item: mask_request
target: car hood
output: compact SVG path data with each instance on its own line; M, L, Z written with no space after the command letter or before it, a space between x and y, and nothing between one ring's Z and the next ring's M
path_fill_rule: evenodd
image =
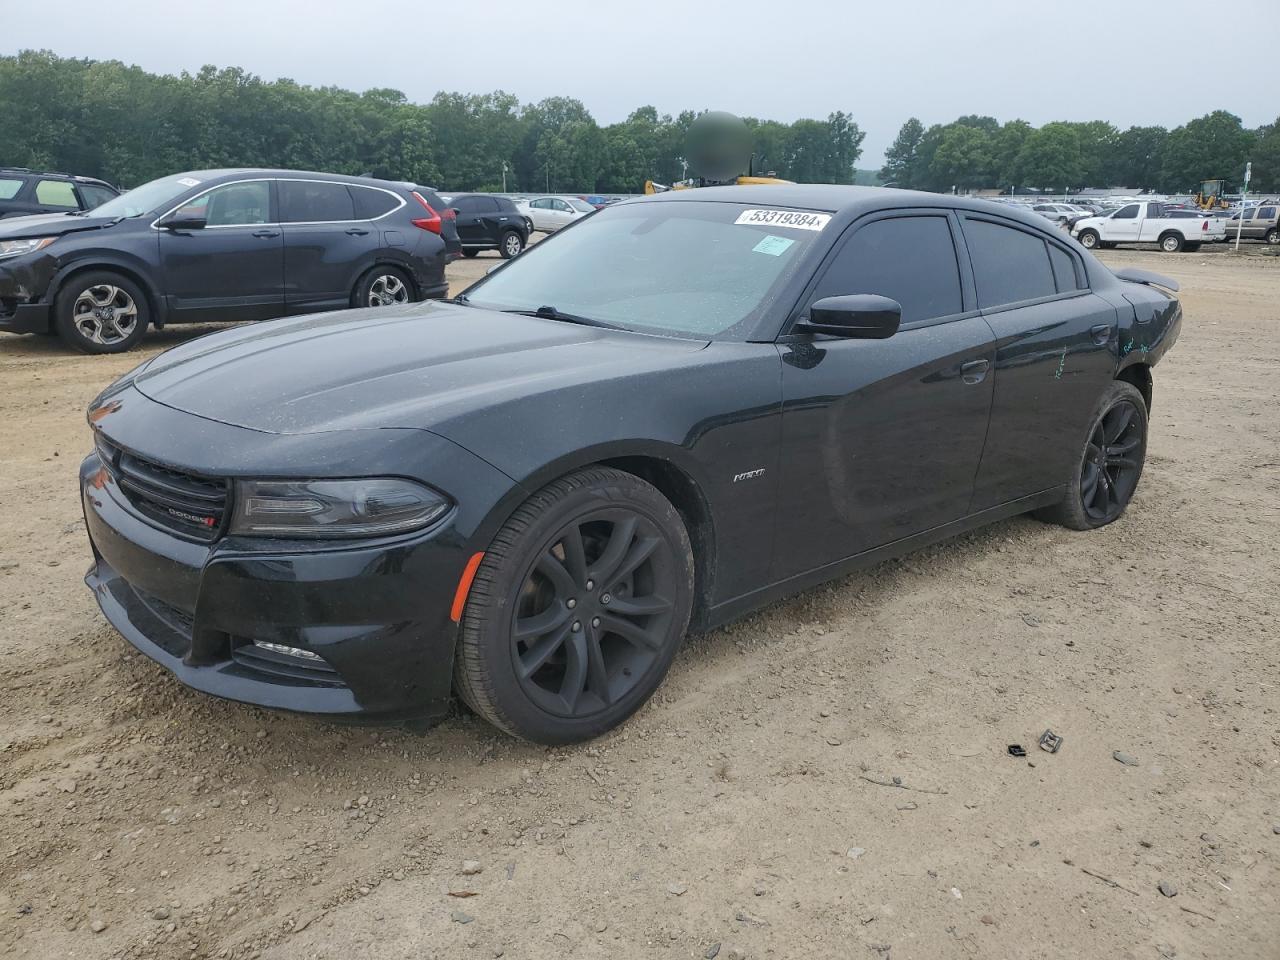
M0 239L4 240L37 237L60 236L68 233L107 228L119 222L119 218L111 217L78 216L64 213L34 215L0 219Z
M246 326L201 338L160 355L131 377L136 389L158 402L205 418L269 433L291 434L366 428L403 427L434 430L448 435L449 422L488 407L512 411L533 396L562 390L568 402L585 403L586 386L670 366L708 346L706 341L664 338L442 303L421 303L317 315Z

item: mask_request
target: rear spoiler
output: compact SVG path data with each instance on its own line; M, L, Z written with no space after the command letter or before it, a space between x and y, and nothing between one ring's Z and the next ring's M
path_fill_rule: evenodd
M1180 288L1177 281L1154 272L1136 268L1129 267L1113 271L1117 278L1128 281L1164 287L1171 291L1177 292Z

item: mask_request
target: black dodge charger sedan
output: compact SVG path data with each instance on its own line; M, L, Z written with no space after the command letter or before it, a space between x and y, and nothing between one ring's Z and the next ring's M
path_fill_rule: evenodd
M1182 315L1171 281L1138 272L1121 279L1040 217L981 201L875 188L770 185L673 192L609 207L496 269L455 301L289 319L217 333L170 350L119 379L88 410L96 447L81 466L83 504L95 560L86 579L107 617L128 640L193 687L234 700L337 717L425 723L445 712L452 690L502 730L543 743L573 742L608 731L642 705L662 680L687 630L715 626L776 598L960 532L1031 510L1080 531L1115 521L1132 498L1144 463L1154 365L1177 339Z
M168 323L260 320L351 306L380 306L445 295L451 212L433 208L424 193L402 184L365 178L293 171L246 169L189 172L151 181L88 212L16 218L0 223L0 332L56 334L72 346L89 353L114 353L131 349L150 327Z

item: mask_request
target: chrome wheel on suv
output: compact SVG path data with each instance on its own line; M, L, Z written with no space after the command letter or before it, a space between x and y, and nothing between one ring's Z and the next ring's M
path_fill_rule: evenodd
M74 302L72 316L75 327L85 339L94 344L110 346L123 342L132 334L138 321L138 307L133 297L120 287L109 284L99 284L83 290Z
M370 284L367 305L371 307L376 307L408 302L410 298L407 284L399 277L393 274L377 275Z

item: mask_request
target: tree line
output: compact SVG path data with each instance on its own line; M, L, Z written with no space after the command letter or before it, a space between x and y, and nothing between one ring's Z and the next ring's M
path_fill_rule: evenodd
M453 191L504 189L510 191L639 192L647 179L669 184L687 175L682 155L695 110L662 115L652 106L640 107L619 123L600 126L578 99L554 96L529 105L502 91L484 94L440 92L427 104L412 103L397 89L354 91L264 79L240 69L207 66L194 74L158 75L115 61L63 58L45 50L0 57L0 163L97 176L126 187L182 170L236 166L311 169L411 181ZM880 178L901 187L939 191L1031 187L1060 192L1084 186L1129 186L1172 192L1191 191L1202 179L1225 178L1237 190L1246 157L1254 161L1254 191L1280 192L1280 121L1251 131L1227 111L1217 111L1171 130L1156 126L1119 129L1107 122L1031 124L972 115L926 128L914 117L905 123L887 154ZM867 182L856 168L865 135L849 113L837 110L825 119L801 119L790 123L747 117L758 171L802 182Z
M1220 109L1170 130L1160 126L1134 126L1122 131L1106 121L1050 122L1036 129L1022 119L1001 123L989 116L965 115L948 124L926 127L914 116L903 125L888 152L880 175L883 181L905 188L940 191L998 188L1005 191L1031 188L1063 193L1083 187L1134 187L1166 193L1195 193L1204 179L1225 179L1229 192L1241 189L1246 160L1253 160L1251 191L1280 192L1280 120L1253 130L1244 127L1240 118Z
M450 190L501 190L510 190L639 193L648 179L668 184L685 176L681 155L695 111L663 116L652 106L639 107L623 122L600 126L576 98L554 97L523 105L509 93L467 94L443 91L426 104L412 103L398 90L374 89L359 93L334 87L311 87L286 79L267 81L237 68L205 67L195 74L157 75L120 62L64 58L44 50L0 57L0 164L57 170L98 177L128 187L177 171L238 166L308 169L410 181ZM751 130L758 164L790 180L852 183L864 134L849 115L838 110L824 120L801 119L791 123L744 117Z

